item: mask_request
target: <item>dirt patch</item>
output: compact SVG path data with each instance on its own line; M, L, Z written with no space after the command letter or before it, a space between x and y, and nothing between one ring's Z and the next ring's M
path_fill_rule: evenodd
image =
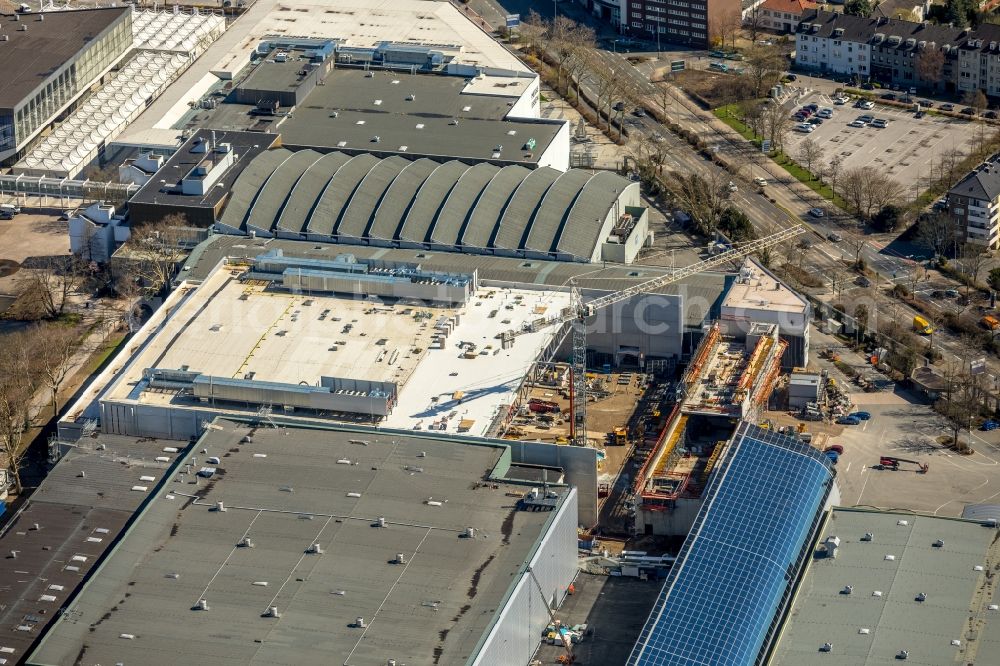
M16 261L8 259L0 259L0 278L8 277L17 273L20 268L20 264Z

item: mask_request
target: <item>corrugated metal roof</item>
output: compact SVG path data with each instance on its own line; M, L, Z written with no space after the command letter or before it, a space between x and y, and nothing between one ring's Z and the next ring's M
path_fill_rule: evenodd
M501 168L488 163L478 163L465 172L447 198L430 234L431 242L451 246L457 245L471 213L484 190Z
M397 237L397 232L411 207L418 192L427 179L440 164L425 157L412 162L402 170L389 187L377 209L370 227L366 235L373 238L391 240Z
M305 231L306 224L324 189L337 170L350 160L350 156L339 152L334 152L324 155L307 170L296 184L286 203L276 226L281 229L297 233Z
M247 226L263 231L270 231L275 224L284 205L302 174L320 158L321 154L312 150L303 150L293 154L278 166L265 182L247 217Z
M532 172L521 182L506 208L490 245L502 249L518 249L522 247L522 242L539 206L541 201L553 183L564 173L546 166Z
M493 237L497 226L509 202L517 188L529 174L529 170L522 166L511 165L502 168L484 189L471 214L465 229L460 238L461 245L477 248L486 248Z
M541 252L552 252L555 240L569 216L574 203L584 187L596 175L582 170L573 170L563 174L547 191L539 206L525 242L525 248Z
M280 148L267 151L252 160L233 184L230 197L225 210L220 221L231 228L237 229L242 228L248 212L254 203L262 185L278 166L291 155L291 151Z
M399 234L400 239L421 242L427 241L445 203L462 176L470 169L469 165L456 160L441 164L422 184L401 226Z
M337 235L359 238L364 237L375 211L387 190L400 172L411 164L410 160L397 156L392 156L375 164L361 182L348 202L341 219L336 229Z
M578 257L591 257L595 247L600 241L599 235L605 216L629 183L619 176L609 172L601 172L589 181L576 199L568 218L572 224L565 225L556 242L556 250Z
M307 233L328 236L332 235L335 227L344 209L349 202L352 195L368 172L379 162L378 158L368 153L356 156L343 165L329 182L323 192L307 225Z

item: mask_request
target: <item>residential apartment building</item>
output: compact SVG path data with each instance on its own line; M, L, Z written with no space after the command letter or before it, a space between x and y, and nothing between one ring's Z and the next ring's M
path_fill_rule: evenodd
M625 17L622 30L630 35L641 39L688 45L700 48L709 47L727 27L739 26L741 19L741 0L623 0Z
M971 38L972 31L948 26L879 17L864 18L824 11L812 11L804 14L796 32L796 63L800 68L853 76L860 79L936 91L953 92L959 89L957 84L961 49ZM936 68L920 67L925 54L936 50L944 53L943 62ZM974 58L970 53L968 72Z
M954 69L955 89L959 92L982 90L989 96L1000 97L1000 26L991 24L982 24L978 29L969 32L961 42L953 49L957 51L957 63Z
M950 190L947 197L949 212L960 221L967 241L994 249L1000 248L1000 168L997 164L987 163L968 175Z
M790 33L795 31L805 12L817 9L818 5L811 0L766 0L753 10L759 17L759 27L781 33Z

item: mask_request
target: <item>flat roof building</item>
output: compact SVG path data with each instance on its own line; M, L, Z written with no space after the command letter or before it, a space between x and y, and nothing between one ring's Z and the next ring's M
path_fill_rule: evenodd
M30 649L110 548L114 545L141 505L153 494L178 456L176 450L165 452L163 442L100 434L92 438L89 434L69 448L58 442L52 445L63 450L61 459L0 532L0 581L0 658L7 664L23 663Z
M511 452L504 443L454 443L427 435L261 426L218 420L183 458L165 489L154 496L127 535L64 612L27 662L36 665L116 663L164 664L218 662L249 664L339 663L354 666L383 666L387 663L457 665L529 662L549 621L546 605L560 606L576 573L576 489L510 482Z
M100 399L83 413L72 415L80 423L96 418L105 432L183 439L200 434L206 421L221 413L253 416L266 409L296 420L377 423L389 427L466 433L481 436L496 431L517 408L520 387L532 364L541 356L546 361L559 341L560 328L542 325L510 347L502 347L497 334L558 316L571 301L567 290L483 287L475 274L428 271L417 264L358 258L343 254L332 260L285 256L277 250L244 262L221 263L200 285L184 284L134 337L125 364L98 380Z
M801 583L768 664L775 666L807 666L833 663L846 666L869 666L907 661L922 664L974 663L978 666L1000 666L1000 609L995 570L1000 564L1000 546L995 523L899 512L837 507L830 513L814 545Z
M132 9L125 7L31 14L0 15L0 33L5 37L0 43L0 128L0 163L11 160L21 154L32 139L50 124L96 82L100 80L133 46Z
M386 43L442 53L442 67L453 73L473 76L482 69L532 77L530 70L457 7L449 3L420 0L339 0L334 8L325 2L295 2L294 11L279 0L258 0L248 6L237 21L199 59L116 140L116 145L144 148L172 149L177 147L192 115L192 106L201 107L201 101L226 87L247 67L261 40L286 39L335 40L352 54L347 62L354 62ZM411 58L412 53L390 56L388 62Z

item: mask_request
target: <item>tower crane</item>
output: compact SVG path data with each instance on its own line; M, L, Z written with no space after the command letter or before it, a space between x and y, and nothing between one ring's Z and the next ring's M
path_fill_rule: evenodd
M601 309L679 281L691 276L744 257L789 239L805 231L802 225L796 225L760 239L742 243L712 257L637 284L617 292L605 295L584 303L577 286L571 285L571 304L554 317L527 322L520 330L509 330L500 334L501 346L511 346L516 337L534 332L545 326L570 324L572 328L571 400L571 443L581 447L587 445L586 422L586 349L587 345L585 320Z

